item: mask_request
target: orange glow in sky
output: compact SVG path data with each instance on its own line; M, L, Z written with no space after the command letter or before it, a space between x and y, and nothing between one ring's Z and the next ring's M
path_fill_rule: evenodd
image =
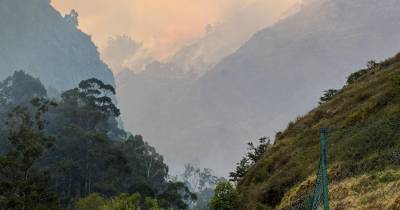
M288 7L299 0L52 0L52 5L63 14L69 13L71 9L76 9L79 14L79 27L85 32L91 35L94 41L100 48L104 47L110 37L114 37L120 35L127 35L138 42L142 42L144 46L150 50L153 56L162 59L174 53L183 46L189 42L204 35L206 24L217 24L223 21L248 4L258 1L270 2L277 2L281 8L284 3Z

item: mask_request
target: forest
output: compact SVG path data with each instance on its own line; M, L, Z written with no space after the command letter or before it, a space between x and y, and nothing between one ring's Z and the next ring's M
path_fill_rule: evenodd
M133 135L120 128L118 119L120 112L114 102L115 88L95 78L82 81L78 87L64 92L54 97L49 97L46 89L39 80L21 71L17 71L0 83L1 125L0 136L0 209L43 210L71 209L82 210L135 209L186 209L197 204L197 195L191 191L206 193L210 186L216 183L217 179L209 169L200 170L188 164L182 181L170 176L168 167L164 162L163 157L139 135ZM187 183L197 183L191 186Z
M399 0L119 0L0 0L0 210L301 210L400 210L400 4Z

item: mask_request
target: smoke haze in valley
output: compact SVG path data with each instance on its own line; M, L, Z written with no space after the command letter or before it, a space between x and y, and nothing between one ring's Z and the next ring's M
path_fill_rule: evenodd
M400 1L396 0L381 1L375 0L340 0L336 1L311 1L301 7L299 12L277 23L258 32L234 53L225 57L199 76L195 71L186 71L182 66L182 62L152 63L141 73L123 72L118 77L120 104L125 115L124 120L128 128L142 134L163 153L174 171L187 162L194 162L204 167L210 167L220 175L226 175L245 152L247 141L256 141L259 137L266 136L273 138L276 132L284 129L288 123L299 115L304 114L317 104L323 90L341 87L350 73L365 67L366 62L371 59L380 60L392 55L400 50L400 16L398 12L400 8ZM201 65L196 60L194 67Z
M0 79L9 76L13 71L21 69L41 79L46 86L62 90L74 87L83 79L95 77L117 86L118 102L126 130L140 134L164 156L173 173L179 171L185 163L189 162L213 169L219 175L226 176L245 152L247 143L265 135L273 138L276 132L284 129L289 122L316 105L323 90L341 87L350 73L365 67L366 62L371 59L382 60L400 51L400 0L310 0L302 2L295 0L245 0L217 0L195 1L191 4L176 0L169 1L159 0L134 1L130 0L53 0L51 6L48 0L7 0L0 3ZM69 13L74 7L77 12Z

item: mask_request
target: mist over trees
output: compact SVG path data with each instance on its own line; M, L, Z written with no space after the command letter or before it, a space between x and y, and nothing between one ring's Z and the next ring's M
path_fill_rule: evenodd
M0 166L0 187L3 191L0 195L0 207L6 209L71 209L75 206L94 195L98 195L106 200L110 199L110 205L118 205L114 202L125 202L124 199L133 199L129 195L136 196L137 206L145 209L156 206L160 208L187 209L188 203L197 198L184 183L169 180L168 167L164 162L163 157L139 135L133 135L119 128L116 118L120 115L119 109L112 101L111 97L115 94L115 90L112 86L94 78L80 82L78 87L63 92L58 99L51 99L47 97L46 90L40 81L21 71L18 71L0 83L1 108L0 113L3 125L0 134L1 151Z
M319 101L322 90L338 89L353 70L363 67L367 59L383 60L400 50L400 5L397 0L323 0L311 1L295 14L280 21L274 25L261 30L255 34L235 52L218 62L202 76L193 78L193 74L181 74L180 68L173 65L153 65L143 73L122 73L118 77L120 105L124 115L125 126L134 128L139 131L161 151L172 168L176 168L188 162L199 162L200 167L209 167L219 175L227 175L246 151L243 145L250 139L255 139L261 136L274 136L276 132L285 128L287 122L313 108ZM182 56L191 55L183 52Z

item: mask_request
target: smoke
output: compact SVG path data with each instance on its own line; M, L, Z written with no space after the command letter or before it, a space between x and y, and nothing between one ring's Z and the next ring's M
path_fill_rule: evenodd
M195 72L201 75L209 70L223 58L230 54L232 54L256 32L274 24L279 20L292 14L298 10L300 5L299 1L293 0L267 1L248 1L239 5L235 4L236 10L231 13L221 22L213 24L206 24L205 29L206 35L180 50L170 61L180 67L184 72ZM292 6L288 8L288 5L294 5Z
M110 37L115 37L124 34L130 37L134 37L137 42L142 43L142 50L139 57L130 60L149 60L148 56L155 59L163 61L169 58L175 54L185 46L205 36L207 33L204 29L208 24L213 26L224 25L228 22L236 25L236 31L228 35L233 36L237 33L244 33L251 34L261 27L252 27L268 25L272 21L276 19L276 15L269 15L280 13L301 0L193 0L189 1L175 0L115 0L111 1L107 0L52 0L52 5L63 14L68 14L72 9L76 9L79 14L79 27L84 31L92 36L92 38L99 48L107 50L108 41ZM250 5L258 5L256 8ZM250 21L240 21L242 20L252 20ZM243 41L243 37L238 40ZM102 56L107 60L107 56ZM225 39L222 36L220 40ZM244 16L243 11L246 11Z
M102 56L103 60L115 71L113 72L119 72L125 69L126 68L130 68L130 66L126 63L129 58L134 57L137 51L142 47L142 43L137 42L125 35L126 36L118 36L114 38L110 38L106 47L101 51L103 51Z

